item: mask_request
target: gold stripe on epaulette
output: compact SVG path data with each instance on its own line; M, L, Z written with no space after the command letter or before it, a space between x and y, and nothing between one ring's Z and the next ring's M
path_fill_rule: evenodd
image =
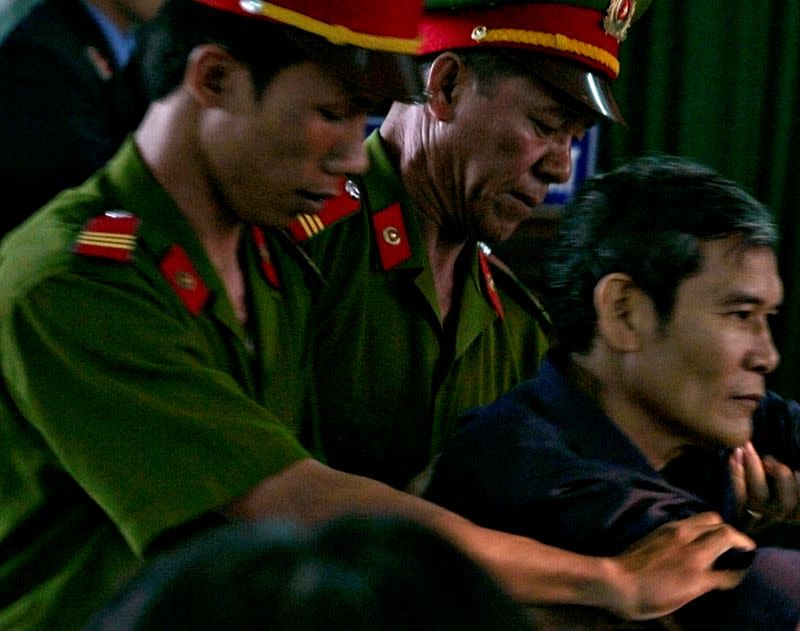
M124 235L112 233L88 232L84 232L79 234L77 239L77 243L89 245L96 245L115 248L128 249L134 249L136 242L136 235Z
M296 217L309 237L310 237L322 231L326 227L317 215L305 214L300 214Z

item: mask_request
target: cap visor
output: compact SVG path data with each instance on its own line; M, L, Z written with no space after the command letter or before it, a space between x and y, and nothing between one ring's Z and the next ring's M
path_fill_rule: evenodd
M375 50L348 45L336 45L316 36L307 34L296 30L290 35L296 44L309 54L310 59L332 71L343 83L382 101L424 102L424 85L419 64L414 56L400 53Z
M609 81L604 77L574 62L568 60L542 56L537 56L533 61L531 67L532 72L549 85L610 120L621 124L626 125L613 95Z

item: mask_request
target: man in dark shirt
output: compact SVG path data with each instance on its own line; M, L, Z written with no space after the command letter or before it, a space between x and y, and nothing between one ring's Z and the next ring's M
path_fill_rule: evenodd
M129 0L122 2L67 0L45 0L31 9L0 44L0 70L6 87L0 94L0 183L5 197L0 218L0 235L4 234L63 189L78 185L109 159L125 137L139 122L147 103L137 75L138 64L131 60L135 48L134 27L151 18L162 0Z
M566 211L555 251L548 262L546 303L560 341L536 376L496 402L467 415L467 425L440 457L428 497L484 525L529 536L585 554L613 555L660 525L704 511L716 510L731 524L756 534L766 521L790 521L797 516L798 486L794 471L800 468L800 407L765 391L765 377L780 360L772 341L768 319L782 303L782 288L775 255L777 233L767 210L737 186L705 168L678 158L645 158L591 181ZM677 615L689 628L742 629L794 629L800 619L800 551L781 548L760 548L742 584L728 594L718 593L702 598Z

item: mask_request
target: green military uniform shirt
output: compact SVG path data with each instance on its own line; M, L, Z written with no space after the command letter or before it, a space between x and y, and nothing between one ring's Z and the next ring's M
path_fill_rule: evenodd
M536 369L547 342L539 322L543 312L516 281L494 266L488 274L483 273L479 244L468 243L463 258L463 273L457 276L456 327L445 329L439 314L431 269L421 237L416 210L386 152L376 131L367 141L371 168L359 184L361 210L308 239L306 246L327 279L327 287L319 300L315 366L319 407L322 419L317 436L330 466L372 477L402 488L431 460L454 430L458 415L467 408L494 400Z
M296 246L278 234L245 232L241 256L252 311L247 332L238 321L221 282L189 224L143 163L130 140L108 166L79 189L62 194L11 235L0 249L0 364L3 368L0 407L0 628L79 628L159 537L219 509L291 463L309 455L296 439L306 400L303 349L308 306L305 284L312 269L297 257Z

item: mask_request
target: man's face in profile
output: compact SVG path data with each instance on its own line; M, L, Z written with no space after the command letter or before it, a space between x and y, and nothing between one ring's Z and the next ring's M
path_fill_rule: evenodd
M678 443L732 447L744 444L750 437L752 430L751 417L765 391L765 375L777 368L779 357L772 340L769 317L775 314L782 300L783 292L775 255L769 247L741 245L738 236L706 241L700 246L704 258L700 271L679 284L672 314L666 325L654 321L643 337L641 352L637 354L636 383L630 384L630 394L664 432L678 439Z

